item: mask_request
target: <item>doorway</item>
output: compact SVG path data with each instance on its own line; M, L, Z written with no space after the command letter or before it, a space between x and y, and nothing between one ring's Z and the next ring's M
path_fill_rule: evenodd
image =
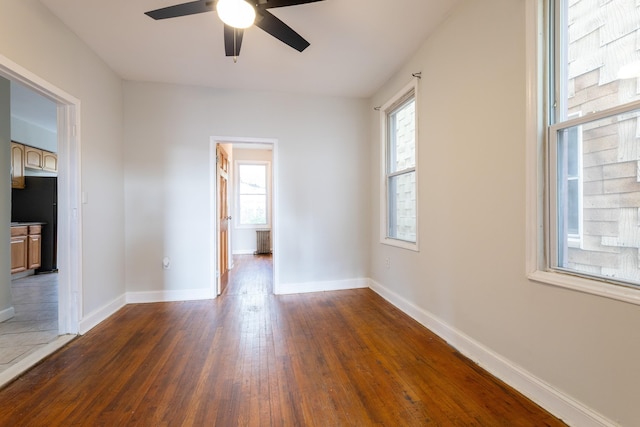
M277 149L277 140L270 138L253 138L211 137L211 191L210 202L212 215L211 228L211 286L213 295L218 296L224 293L234 268L234 261L240 257L268 255L272 268L268 269L272 277L270 291L277 293L277 264L275 255L271 257L271 252L277 253L277 222L276 207L277 187L276 183ZM245 165L261 165L265 167L244 168L253 174L251 178L240 180L240 172ZM264 235L268 235L268 254L264 249ZM263 170L264 175L254 174ZM261 241L263 250L258 248Z
M11 268L10 301L4 300L2 305L10 303L13 314L5 317L0 327L0 373L19 363L41 347L56 341L59 335L58 319L57 226L57 107L55 103L18 83L3 79L9 86L9 97L12 180L11 185Z
M73 335L78 334L82 303L81 270L81 232L80 186L79 113L80 101L0 54L0 76L14 83L19 84L54 103L56 111L57 132L58 190L57 266L59 270L58 277L58 331L60 338L39 351L37 355L14 370L5 371L0 378L0 383L18 374L66 343ZM4 210L0 217L5 227L9 227L11 221L10 212ZM10 282L10 273L6 271L7 277L2 279Z

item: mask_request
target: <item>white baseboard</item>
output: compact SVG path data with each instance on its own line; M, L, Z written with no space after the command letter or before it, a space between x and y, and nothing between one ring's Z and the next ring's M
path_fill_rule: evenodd
M550 412L570 425L590 427L615 427L615 423L547 383L458 330L431 313L421 308L382 285L372 280L364 278L342 280L284 284L278 285L277 294L286 294L319 292L363 288L368 287L395 306L445 340L464 355ZM80 334L84 334L127 304L211 299L216 297L211 289L196 289L191 290L136 292L129 292L84 317L80 323ZM12 308L0 312L0 317Z
M231 253L234 255L254 255L256 251L256 249L242 249L240 250L235 250ZM273 247L271 250L271 253L273 253Z
M3 322L12 318L15 316L15 311L13 306L0 311L0 322Z
M419 307L377 282L370 280L370 288L392 304L442 338L467 357L492 374L516 389L523 394L560 419L572 426L597 427L613 427L617 424L560 391L509 360L496 353L455 328L450 326L433 314Z
M109 303L87 315L80 322L79 333L84 334L128 304L137 303L145 303L194 300L211 299L215 297L212 290L208 289L197 289L195 290L157 291L141 292L128 292Z
M121 295L109 303L97 309L85 316L83 318L79 323L79 334L84 334L112 315L126 305L125 295Z
M288 294L305 293L331 291L352 289L365 288L369 287L369 279L365 278L356 278L354 279L331 281L307 282L301 283L279 284L273 293L282 294Z
M232 254L235 255L253 255L255 251L255 249L240 249L238 250L233 250Z
M159 291L137 292L127 292L126 297L126 304L137 303L145 303L164 302L183 301L196 300L213 299L216 295L212 289L193 289L189 290L167 290Z

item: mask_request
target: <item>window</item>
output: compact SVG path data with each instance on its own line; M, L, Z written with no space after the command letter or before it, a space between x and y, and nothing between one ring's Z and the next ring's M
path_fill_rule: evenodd
M537 45L547 54L538 56L548 59L538 63L538 77L532 72L531 80L545 99L539 99L538 122L547 132L539 132L538 148L528 151L541 162L529 168L541 174L536 183L540 197L530 194L531 205L544 204L538 211L535 231L538 247L531 252L535 269L533 276L546 282L620 299L640 303L640 295L629 296L628 289L640 289L640 52L636 47L640 34L640 7L635 0L602 1L598 0L536 0L530 11L530 24L542 14L546 18L538 21L546 26L546 39ZM533 36L529 34L529 55L539 57L531 50ZM530 122L530 129L541 128Z
M381 239L384 243L415 250L418 250L417 231L417 153L416 87L414 82L405 88L381 108L382 150L382 165L384 181L381 187L384 191L383 202L381 209Z
M269 225L269 162L236 162L237 175L237 226L253 227L256 226L264 227Z

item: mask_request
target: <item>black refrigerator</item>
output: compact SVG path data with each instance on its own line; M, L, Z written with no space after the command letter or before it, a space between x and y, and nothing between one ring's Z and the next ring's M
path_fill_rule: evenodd
M58 218L57 207L57 177L26 176L24 189L12 189L12 207L11 222L44 222L42 229L42 240L41 267L37 269L35 273L48 273L57 271L57 222Z

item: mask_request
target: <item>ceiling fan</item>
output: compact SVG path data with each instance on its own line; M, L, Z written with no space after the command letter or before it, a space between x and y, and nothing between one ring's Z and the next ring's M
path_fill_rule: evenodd
M290 27L271 13L266 9L297 5L315 2L323 0L198 0L146 12L144 13L153 19L158 20L208 12L216 10L224 25L224 35L225 55L234 57L234 62L239 56L244 29L254 24L269 34L302 53L310 44L306 40Z

